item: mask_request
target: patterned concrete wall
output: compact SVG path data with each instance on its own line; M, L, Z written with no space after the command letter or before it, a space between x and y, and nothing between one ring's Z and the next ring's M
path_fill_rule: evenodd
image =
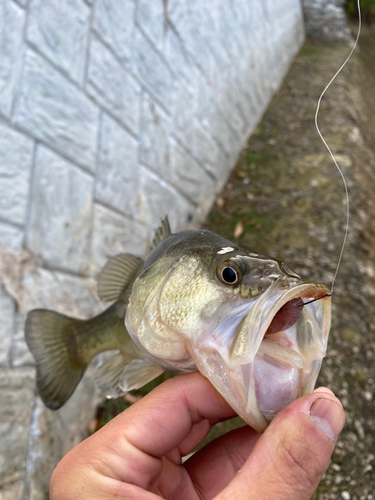
M329 40L340 40L350 38L350 31L348 27L344 6L345 6L346 0L303 0L303 10L305 21L305 25L306 35L313 38L319 38Z
M46 410L36 396L34 365L23 338L24 320L29 308L48 307L74 316L89 317L103 308L95 294L95 276L108 257L123 251L143 255L160 218L168 214L174 231L201 221L227 176L246 137L251 133L304 38L300 0L0 0L0 385L0 500L43 499L51 472L58 459L84 436L98 398L89 373L67 406L55 413Z

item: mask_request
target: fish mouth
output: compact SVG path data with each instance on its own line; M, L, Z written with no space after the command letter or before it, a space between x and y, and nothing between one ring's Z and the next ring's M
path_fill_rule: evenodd
M275 282L273 289L258 301L237 327L230 350L228 365L232 367L236 380L235 385L237 391L245 390L247 394L247 404L240 414L248 423L261 432L279 411L297 398L313 391L322 360L325 355L331 318L329 289L324 285L312 283L292 285L285 293Z
M314 387L326 349L331 318L331 299L328 295L329 289L324 285L313 283L303 283L299 280L281 279L275 281L260 297L250 302L244 316L236 325L231 335L223 336L223 330L216 330L205 338L201 337L190 349L191 355L197 367L213 384L235 411L251 426L259 432L263 432L277 412L299 397L312 392ZM217 340L223 338L230 339L228 343Z

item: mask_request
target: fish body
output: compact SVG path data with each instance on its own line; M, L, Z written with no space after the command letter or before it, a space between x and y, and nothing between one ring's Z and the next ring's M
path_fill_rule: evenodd
M330 325L330 298L324 285L304 282L285 263L253 252L209 231L183 231L171 235L168 222L164 220L154 240L153 248L144 262L133 256L122 254L108 261L99 278L99 294L106 301L116 301L101 314L87 321L68 318L52 311L40 310L31 311L26 322L26 340L36 360L38 389L46 406L56 410L68 399L82 376L89 361L100 352L116 348L119 352L100 367L96 376L98 384L107 395L114 397L143 385L169 368L183 372L201 371L242 418L259 431L263 431L276 413L296 398L312 391L325 353ZM320 299L305 306L304 302Z

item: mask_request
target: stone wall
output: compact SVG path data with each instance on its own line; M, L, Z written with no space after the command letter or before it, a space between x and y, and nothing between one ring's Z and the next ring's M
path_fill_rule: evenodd
M350 31L348 27L344 6L345 6L346 0L303 0L303 10L305 21L306 36L314 38L319 38L327 40L341 40L350 38Z
M28 309L46 306L73 316L88 317L103 309L95 293L95 276L108 257L123 251L143 255L160 218L168 214L174 231L201 222L227 176L245 139L253 130L304 38L300 0L86 0L0 0L0 401L0 500L43 500L52 470L59 458L84 436L98 400L90 372L66 406L55 414L45 409L36 395L34 365L24 341L24 322Z

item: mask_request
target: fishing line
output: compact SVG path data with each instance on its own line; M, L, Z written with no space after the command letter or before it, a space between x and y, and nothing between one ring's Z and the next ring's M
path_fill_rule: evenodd
M332 295L332 292L328 293L322 296L315 299L309 300L311 301L304 302L304 306L308 304L312 303L323 298L328 297Z
M336 269L332 281L331 289L328 295L332 295L335 282L340 266L346 243L349 227L350 214L349 207L349 196L348 189L345 177L332 152L321 132L318 125L318 115L322 98L329 87L348 62L356 47L360 36L362 19L361 19L360 0L357 0L358 14L359 18L358 33L352 49L350 53L344 62L329 82L321 94L318 101L315 116L315 125L318 133L329 153L342 178L344 184L346 199L346 224L343 243L341 249Z

